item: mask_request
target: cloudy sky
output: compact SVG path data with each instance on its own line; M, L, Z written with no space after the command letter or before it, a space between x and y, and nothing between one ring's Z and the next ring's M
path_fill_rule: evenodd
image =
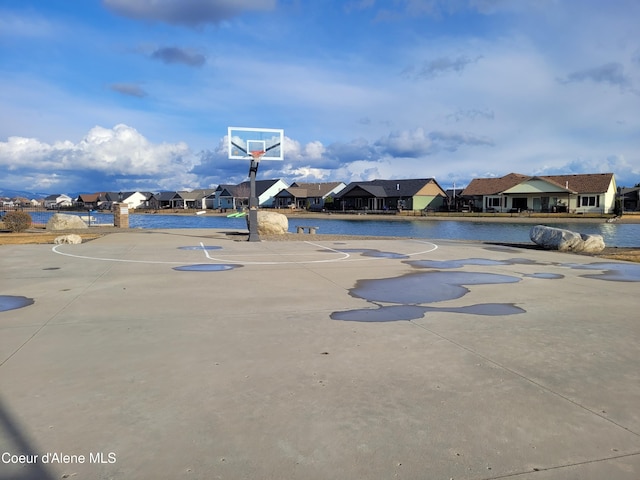
M435 177L444 188L464 186L473 178L517 172L529 175L614 172L619 186L640 183L640 4L637 0L251 0L1 0L0 17L0 189L51 193L208 188L246 180L249 162L227 159L225 137L228 126L284 128L286 138L284 162L263 162L257 177L307 181L349 181L382 178Z

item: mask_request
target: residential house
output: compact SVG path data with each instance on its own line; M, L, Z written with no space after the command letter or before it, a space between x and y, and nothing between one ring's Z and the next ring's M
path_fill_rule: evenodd
M420 210L430 209L437 210L441 209L447 197L445 192L434 178L424 178L422 179L379 180L352 182L335 195L333 209L349 210L387 211Z
M149 198L153 195L149 192L139 192L101 192L89 194L80 194L76 200L77 207L93 209L111 210L113 203L126 203L130 209L134 209L149 206Z
M176 208L204 209L209 208L213 208L213 202L210 196L215 193L215 189L196 189L191 191L182 191L176 192L179 198L176 199Z
M623 211L640 211L640 185L632 188L624 188L626 187L619 188L619 196Z
M176 208L176 204L181 198L176 191L164 191L157 193L153 194L149 199L149 208L157 210L164 209L169 209Z
M72 198L65 194L53 194L46 197L44 201L45 208L50 209L57 209L66 207L70 207L74 204Z
M236 185L219 185L214 192L214 208L221 209L236 209L248 206L250 194L250 182L246 181ZM277 180L256 180L256 194L258 198L258 205L262 207L273 207L275 202L276 195L282 190L287 188L287 184L278 178Z
M477 211L492 212L520 212L524 211L558 213L566 212L577 213L613 213L615 209L616 187L613 173L597 174L583 174L540 176L528 176L516 173L511 173L500 178L480 178L472 180L461 194L468 202L470 208Z
M298 208L303 209L308 208L312 210L322 210L325 206L328 198L330 204L333 200L334 196L347 186L342 182L304 183L294 182L291 186L281 191L275 196L274 205L277 208Z
M98 209L101 203L103 203L105 198L106 192L100 192L98 193L87 193L79 194L76 200L76 205L81 208L92 209Z
M149 206L149 200L153 193L147 192L142 192L136 191L134 192L119 192L118 197L118 203L123 203L128 205L129 209L146 208Z

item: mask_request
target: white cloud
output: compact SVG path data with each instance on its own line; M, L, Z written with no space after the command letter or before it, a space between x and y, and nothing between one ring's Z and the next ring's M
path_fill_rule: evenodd
M50 144L32 138L10 137L7 142L0 142L0 167L33 180L38 189L48 188L47 182L51 185L64 183L55 178L65 178L68 183L84 178L83 182L78 184L75 188L88 187L93 183L105 188L111 184L113 189L126 186L127 181L145 183L149 186L173 184L178 185L186 181L190 183L196 180L190 172L198 160L185 143L169 144L153 144L133 128L120 124L110 129L98 126L90 130L80 142L61 141Z

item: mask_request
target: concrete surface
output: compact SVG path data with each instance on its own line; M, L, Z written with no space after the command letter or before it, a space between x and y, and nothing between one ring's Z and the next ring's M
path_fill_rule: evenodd
M587 256L446 241L390 240L305 241L248 243L222 231L174 230L117 233L80 245L0 246L0 295L33 298L34 304L0 313L0 479L434 479L640 479L640 324L638 320L640 265L618 263L624 281L603 281L598 260ZM354 286L369 287L374 279L383 290L401 288L430 271L480 272L517 278L512 283L468 285L462 297L410 307L432 307L418 319L374 322L334 320L338 311L404 312L405 305L360 298ZM523 313L497 316L457 313L456 308L489 303L517 306ZM225 271L177 271L174 267L193 265L242 265ZM465 260L456 268L430 268L420 261ZM438 288L423 281L409 288Z

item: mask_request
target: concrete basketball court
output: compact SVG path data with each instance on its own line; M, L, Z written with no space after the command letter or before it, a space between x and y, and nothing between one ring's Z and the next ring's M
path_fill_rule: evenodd
M409 479L636 479L640 478L640 324L638 320L640 265L561 253L483 244L432 240L329 240L303 235L300 241L252 243L218 229L117 232L81 245L0 246L0 298L21 305L0 312L0 477L6 479Z

